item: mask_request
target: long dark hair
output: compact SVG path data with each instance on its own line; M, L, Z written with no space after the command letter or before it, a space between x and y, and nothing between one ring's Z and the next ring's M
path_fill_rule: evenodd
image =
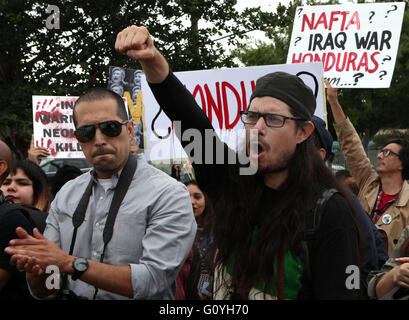
M222 196L217 198L214 204L216 214L214 228L214 240L212 248L212 254L217 253L213 270L219 267L227 265L230 258L234 253L234 261L231 274L233 287L243 292L247 292L255 284L264 283L264 293L273 288L273 262L278 256L281 245L284 241L292 253L301 259L305 263L305 251L301 244L304 237L304 221L306 213L314 207L322 187L335 188L340 191L354 215L355 213L351 198L348 193L336 180L331 171L320 157L311 137L298 145L288 165L288 175L286 180L276 191L275 199L280 199L280 201L272 200L271 211L264 214L262 223L258 225L257 235L253 240L253 234L256 224L255 219L264 188L264 181L262 175L246 176L237 176L237 166L230 166L228 181L220 181L220 184L226 186ZM298 126L305 124L297 122Z
M33 204L29 204L44 212L48 212L51 200L48 185L47 177L43 170L35 163L29 160L19 160L14 163L10 173L16 175L17 169L21 169L28 178L32 181L33 195Z

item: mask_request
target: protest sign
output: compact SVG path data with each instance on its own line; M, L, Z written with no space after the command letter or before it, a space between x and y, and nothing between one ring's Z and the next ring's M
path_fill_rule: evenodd
M34 143L35 147L41 146L47 148L50 153L50 158L83 158L84 156L77 140L74 135L74 127L72 117L72 110L77 97L49 96L32 96L33 114L33 121Z
M78 97L64 96L37 96L32 96L33 116L33 122L34 144L35 147L41 146L47 148L50 153L49 158L84 158L82 150L77 140L74 135L75 128L73 122L73 110L75 102ZM124 99L125 106L127 107L127 101Z
M342 88L388 88L391 82L399 43L405 3L401 2L383 3L311 6L297 7L295 15L290 46L286 63L294 63L323 62L324 76L329 81L333 87Z
M141 87L141 76L143 75L143 71L114 66L110 66L109 71L110 77L108 83L108 88L120 95L122 97L126 98L131 116L134 123L134 136L135 144L142 149L144 148L144 137L143 132L145 131L144 126L144 114L143 95Z
M237 150L237 145L244 137L240 130L243 126L240 117L239 112L246 109L257 79L266 74L277 71L282 71L298 75L312 90L317 100L316 115L326 120L326 112L324 108L322 85L323 68L321 63L310 63L308 64L295 64L273 65L223 69L180 72L174 73L192 94L211 122L221 140L227 143L232 149ZM142 88L144 95L146 130L145 135L147 139L144 151L147 159L152 160L186 159L187 156L175 135L171 122L158 105L144 77L142 77Z

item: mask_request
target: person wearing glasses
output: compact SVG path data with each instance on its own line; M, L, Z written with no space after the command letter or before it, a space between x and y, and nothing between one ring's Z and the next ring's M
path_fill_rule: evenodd
M311 222L311 213L324 190L338 186L333 175L317 152L310 137L314 129L311 119L316 107L316 101L311 89L297 76L282 72L276 72L264 76L257 80L248 109L240 114L247 133L246 148L251 164L258 168L256 173L244 175L238 160L239 154L232 150L216 136L212 138L213 148L213 158L202 151L202 147L192 151L193 136L190 141L180 139L183 147L190 148L189 154L194 160L197 156L201 162L192 161L199 186L208 196L214 206L215 216L212 245L209 250L214 278L213 287L213 299L356 299L359 295L359 288L346 285L348 265L359 266L358 231L352 213L353 207L350 198L343 192L335 194L326 202L320 225L316 229L315 237L307 242L305 221ZM140 61L155 98L171 121L180 121L181 135L189 129L199 130L201 134L200 146L208 145L206 130L214 130L209 120L190 93L171 71L166 59L154 46L148 30L144 27L131 26L118 33L115 46L116 50ZM224 162L216 161L218 149L224 150ZM256 132L256 140L249 137Z
M11 261L18 269L28 272L27 279L33 295L40 298L59 293L55 289L64 289L62 299L86 298L93 299L173 299L176 289L175 279L192 246L197 228L192 209L189 193L185 186L161 171L148 164L143 155L130 155L130 145L133 138L133 124L128 119L122 98L107 88L94 88L79 97L73 109L73 121L76 129L75 134L87 159L94 166L92 170L66 183L60 190L51 205L44 236L34 229L34 238L21 228L16 229L19 239L15 239L5 251L12 255ZM123 173L131 177L125 195L118 200L120 205L114 220L107 220L111 202L117 198L117 189L122 189ZM50 274L45 272L49 266L55 266L64 279L58 286L50 286ZM86 204L82 213L83 222L73 230L79 214L77 209L84 200ZM130 163L136 163L136 169L132 175L127 171ZM106 234L113 230L112 237L106 243ZM110 221L114 221L112 227L108 227Z
M337 89L332 87L327 80L325 81L327 88L327 98L330 105L335 122L334 125L341 149L346 159L347 165L352 176L355 180L359 189L358 197L364 209L370 216L373 222L384 230L387 236L388 250L389 256L397 244L403 230L409 223L409 186L407 180L409 177L409 141L402 139L393 139L386 142L377 156L378 161L375 169L373 168L369 159L365 152L361 141L352 123L346 116L338 100Z

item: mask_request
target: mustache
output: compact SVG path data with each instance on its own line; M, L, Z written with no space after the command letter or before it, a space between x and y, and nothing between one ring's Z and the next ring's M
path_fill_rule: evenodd
M96 149L96 150L92 152L91 156L95 157L96 156L102 154L115 154L115 151L113 149L102 146L101 146Z
M262 137L258 136L257 139L253 140L254 141L249 140L248 143L248 147L251 148L262 148L263 150L267 149L269 145L267 141Z

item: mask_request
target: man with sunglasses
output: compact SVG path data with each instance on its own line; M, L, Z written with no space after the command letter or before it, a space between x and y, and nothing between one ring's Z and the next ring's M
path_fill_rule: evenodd
M57 292L47 279L46 267L55 266L62 275L61 285L64 293L60 298L113 299L173 299L175 292L175 279L192 245L196 231L196 227L189 194L185 186L161 171L149 165L142 154L130 155L130 145L133 138L133 122L129 121L122 98L107 88L94 88L79 97L74 107L73 118L76 129L75 134L87 159L93 166L92 170L65 184L57 194L51 205L44 236L35 230L33 237L21 228L17 229L18 237L5 251L12 255L11 261L20 269L28 272L28 281L34 296L45 297ZM127 176L132 175L124 195L118 196L117 190L122 189ZM111 205L114 201L120 205L112 221ZM112 231L110 240L106 241L108 231ZM77 209L85 201L84 211ZM129 169L129 164L133 164L134 171ZM78 217L82 217L82 222L78 225Z
M326 79L327 93L327 98L331 108L335 121L334 125L340 145L342 151L345 156L348 167L358 186L359 190L358 197L364 209L368 213L375 224L380 227L386 232L388 239L388 251L389 256L398 242L403 230L409 223L409 185L407 181L409 177L409 141L402 139L393 139L386 142L377 156L378 161L375 169L373 169L370 160L366 154L361 141L355 129L350 121L344 113L337 96L337 89L333 88Z
M180 121L181 135L189 129L198 130L201 134L201 147L210 144L213 148L213 157L206 155L202 148L189 153L195 160L193 165L200 188L206 192L214 205L215 220L211 221L213 238L212 248L216 253L214 259L214 270L213 299L355 299L359 294L357 288L346 287L346 268L351 265L359 266L357 229L344 194L337 193L328 200L319 226L313 224L312 228L318 228L315 237L306 243L304 221L313 222L309 217L323 191L336 184L335 179L316 151L310 138L314 128L311 118L317 104L311 89L297 76L282 72L271 73L258 79L247 109L240 114L247 133L246 149L252 165L257 168L257 174L240 175L241 165L238 160L239 154L227 147L216 135L207 141L207 130L214 130L206 115L189 92L171 71L165 58L155 47L147 29L143 27L131 26L118 34L115 46L116 50L138 60L141 64L151 89L162 109L172 121ZM179 138L186 149L194 141ZM217 150L224 150L224 161L217 157ZM254 132L257 139L252 139Z

